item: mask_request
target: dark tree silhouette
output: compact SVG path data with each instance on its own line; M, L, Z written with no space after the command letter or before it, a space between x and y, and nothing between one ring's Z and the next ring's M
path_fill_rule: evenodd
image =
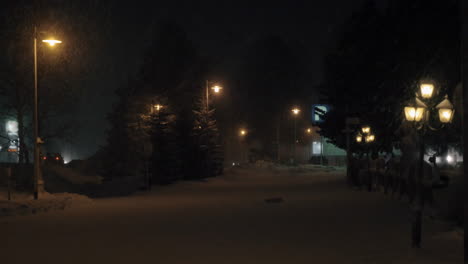
M322 134L339 147L345 147L345 135L341 132L345 125L345 118L355 116L373 127L378 139L376 147L382 150L390 150L398 139L394 133L402 121L402 109L409 99L414 97L419 81L428 78L434 80L441 94L451 94L460 80L458 19L457 1L411 1L395 1L385 10L378 9L372 1L367 1L361 10L355 13L343 26L340 39L337 46L331 50L325 60L325 78L320 90L333 109L325 115L325 122L320 125ZM456 121L452 129L458 129L459 125ZM429 13L431 18L427 19Z

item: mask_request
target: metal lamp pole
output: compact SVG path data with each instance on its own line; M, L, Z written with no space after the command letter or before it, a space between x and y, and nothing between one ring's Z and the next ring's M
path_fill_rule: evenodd
M296 161L296 140L297 142L296 127L297 117L300 111L300 109L296 107L291 110L293 114L294 122L294 134L293 151L293 161L294 165Z
M39 147L38 143L39 139L38 126L38 91L37 84L38 80L37 75L37 28L35 25L34 30L34 176L33 180L34 184L34 199L37 200L39 195L39 182L40 166Z
M295 164L296 160L296 144L297 138L296 131L297 133L296 129L297 131L296 126L297 126L296 123L296 118L294 118L294 137L293 152L293 159Z
M37 26L34 26L34 44L33 48L34 52L34 96L34 118L33 122L34 132L34 174L33 179L34 189L33 191L34 195L34 199L37 200L39 195L40 188L39 179L41 171L40 168L40 151L39 144L43 143L39 137L38 120L38 79L37 74L38 76L37 69L37 37L38 35ZM53 39L46 40L41 41L47 43L51 46L54 46L55 44L62 43L62 41Z
M434 107L438 111L439 119L443 126L436 128L430 124L429 113L430 106L429 108L419 97L417 93L414 103L404 108L404 112L406 120L413 123L418 132L419 140L419 152L418 169L415 192L416 200L413 208L412 231L412 246L415 248L421 248L422 222L423 199L422 195L423 189L422 182L424 170L424 160L425 146L424 142L427 129L435 131L441 128L446 124L452 121L454 114L454 108L446 95L444 100L441 101L438 105ZM423 83L420 86L420 94L423 100L431 98L434 90L434 85L429 82Z
M209 109L209 82L210 81L206 80L205 91L206 89L206 111L210 110Z

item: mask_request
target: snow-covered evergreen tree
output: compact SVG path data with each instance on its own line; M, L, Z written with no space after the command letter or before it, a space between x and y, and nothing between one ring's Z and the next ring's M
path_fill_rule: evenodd
M211 177L219 175L222 173L223 163L223 152L220 143L219 132L216 121L214 117L214 109L209 109L204 101L200 100L197 105L197 110L193 110L195 117L193 131L194 139L198 148L199 173L198 177L202 178L207 177Z

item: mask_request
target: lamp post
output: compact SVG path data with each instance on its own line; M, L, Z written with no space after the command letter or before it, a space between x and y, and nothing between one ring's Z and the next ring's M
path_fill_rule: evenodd
M34 133L34 174L33 178L34 186L34 198L36 201L39 197L39 189L40 189L39 185L40 165L40 155L39 144L43 143L39 136L38 125L38 79L37 74L38 76L37 69L37 43L38 33L36 25L34 28L34 44L33 48L34 60L34 117L33 121ZM48 44L52 47L57 44L62 43L60 40L50 39L46 39L41 41Z
M293 162L295 165L296 151L297 135L296 130L297 124L296 126L297 120L297 116L299 115L300 111L300 109L296 107L295 107L291 110L293 114L294 124L294 135L293 152Z
M368 191L371 192L372 190L372 184L370 172L370 165L369 148L369 144L373 143L375 140L375 135L371 133L371 129L370 126L363 126L362 128L361 126L361 131L357 134L355 139L358 144L364 144L365 146L366 155L368 172Z
M209 109L209 97L210 91L209 93L210 87L211 83L213 86L211 86L211 91L212 89L214 93L218 94L224 88L216 84L211 82L208 80L206 80L205 87L205 93L206 107L206 111L210 110Z
M312 141L311 138L313 134L313 129L311 128L307 128L305 131L306 134L308 138L307 143L307 152L306 150L307 156L307 164L310 160L312 155L311 150L311 145Z
M143 143L143 153L145 161L144 165L145 169L145 178L147 186L147 190L151 192L152 182L152 175L150 174L149 161L151 154L153 150L152 145L144 144L144 141ZM159 126L160 118L160 112L164 110L165 106L161 105L162 104L152 102L150 108L150 112L153 119L155 115ZM154 123L152 123L154 120L150 123L154 125Z
M241 160L247 162L248 160L248 158L246 154L247 152L247 150L245 150L247 144L246 143L246 137L248 133L247 129L243 128L239 130L239 135L241 143ZM242 149L242 148L244 148L243 152Z
M415 248L421 248L422 212L423 208L422 189L422 184L425 146L424 142L426 131L431 130L436 131L452 121L454 114L454 108L447 96L438 104L434 106L429 99L431 99L435 91L434 84L430 82L420 82L419 92L411 103L404 108L405 119L413 124L415 129L418 131L419 141L419 150L418 171L415 194L416 200L413 207L412 230L412 246ZM434 109L437 110L439 118L439 125L437 128L430 123L430 110Z

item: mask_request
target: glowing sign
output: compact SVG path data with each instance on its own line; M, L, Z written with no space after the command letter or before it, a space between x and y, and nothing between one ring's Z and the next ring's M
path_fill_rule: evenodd
M14 121L7 121L6 124L6 130L9 135L17 135L18 133L18 122Z

